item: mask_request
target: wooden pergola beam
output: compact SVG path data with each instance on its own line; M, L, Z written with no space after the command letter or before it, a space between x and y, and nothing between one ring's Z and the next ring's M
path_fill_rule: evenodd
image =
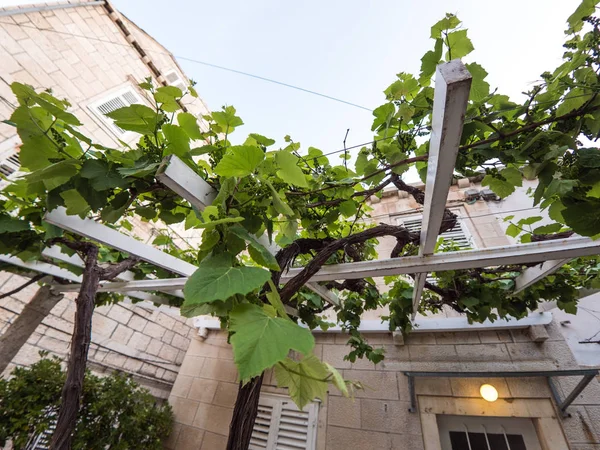
M471 75L461 61L457 59L438 66L436 72L431 134L427 164L427 172L420 241L419 256L427 256L433 254L444 215L457 157L464 121L472 79ZM424 271L416 274L413 295L413 309L412 318L414 319L418 310L427 276Z

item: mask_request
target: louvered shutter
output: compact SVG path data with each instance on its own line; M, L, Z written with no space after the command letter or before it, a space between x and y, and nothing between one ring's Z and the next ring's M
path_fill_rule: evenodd
M113 120L106 116L106 114L121 108L135 104L139 104L143 103L139 95L134 92L132 88L127 88L113 94L106 98L104 98L89 105L90 110L103 122L120 138L128 132L114 124Z
M461 249L473 248L473 243L463 227L460 217L453 228L445 232L440 235L444 241L449 243L452 242ZM417 232L421 231L422 217L411 217L409 218L402 218L398 219L399 225L404 225L410 232Z
M297 450L302 449L311 450L315 448L316 431L318 412L318 403L312 403L306 406L304 411L300 411L290 399L285 397L271 394L262 394L259 403L259 409L251 440L250 449L255 450L265 449L272 450Z
M46 415L51 419L47 429L37 435L32 437L26 445L26 450L48 450L50 447L50 442L53 434L56 428L57 418L57 412L52 409L47 409Z
M176 71L172 71L168 73L165 77L169 85L179 88L184 93L187 89L185 82L181 79Z
M472 240L464 230L460 217L453 228L445 232L440 235L444 241L449 243L452 242L461 249L466 249L473 248ZM410 232L419 232L421 229L422 221L422 217L412 217L408 218L398 218L398 224L406 227ZM427 282L435 284L436 279L432 277L426 277Z
M9 177L19 171L20 167L20 163L19 156L17 150L15 152L0 162L0 172L4 177Z

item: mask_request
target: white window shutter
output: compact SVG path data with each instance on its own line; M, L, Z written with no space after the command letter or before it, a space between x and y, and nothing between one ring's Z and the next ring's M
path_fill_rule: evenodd
M259 402L259 410L253 432L249 449L254 450L266 449L271 450L314 450L315 446L318 414L319 405L315 402L307 405L302 412L289 398L279 395L262 393Z
M0 161L0 173L7 178L12 176L20 170L20 163L18 151L14 151L11 155Z
M171 71L165 75L165 77L169 85L176 87L177 87L183 92L187 91L187 86L185 82L182 80L176 71Z
M132 87L127 87L116 92L93 103L88 106L91 111L104 123L110 128L110 130L120 138L128 132L115 125L113 120L106 116L106 114L121 108L135 104L142 104L143 102L140 96L136 93Z
M472 240L463 226L461 219L459 217L456 223L452 229L445 232L440 235L446 243L454 242L460 249L466 249L474 247ZM418 232L421 230L422 216L415 217L398 218L398 224L402 225L412 232Z

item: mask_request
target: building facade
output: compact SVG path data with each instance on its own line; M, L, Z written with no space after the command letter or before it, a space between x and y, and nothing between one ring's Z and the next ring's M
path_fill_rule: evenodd
M315 354L341 371L344 378L361 382L366 388L347 400L332 386L325 401L316 401L299 412L284 390L277 388L272 372L265 375L251 449L275 448L333 450L361 449L436 450L498 449L557 450L600 450L600 383L594 378L567 409L568 416L563 417L553 397L552 388L565 400L583 376L553 377L550 385L546 373L581 368L563 334L563 317L554 318L547 313L532 313L528 322L518 324L501 322L481 327L469 325L453 311L416 319L422 326L406 337L394 336L378 318L385 310L364 315L365 335L372 346L385 348L385 360L376 366L366 360L346 361L348 336L337 332L315 332ZM169 399L175 413L176 427L167 444L167 448L180 450L193 449L216 450L225 448L229 425L238 388L236 369L226 335L208 317L196 321L203 335L193 337ZM464 247L479 248L507 245L511 243L499 218L524 204L514 197L501 201L490 195L487 201L469 199L469 191L483 191L482 185L464 179L451 187L447 205L459 215L459 225L445 235ZM390 190L380 198L371 198L372 218L377 223L400 224L413 228L419 226L420 206L406 193ZM481 397L480 386L491 384L498 392L498 399L490 403ZM395 242L381 239L379 251L383 258ZM408 372L428 372L427 376L414 376L412 388ZM543 372L542 376L519 376L526 371Z
M11 82L27 83L37 89L51 89L55 97L68 99L72 106L71 111L83 124L81 131L97 142L109 147L121 148L120 140L129 144L139 137L116 126L103 114L133 103L151 104L137 84L150 76L157 86L167 84L186 89L188 79L169 51L105 1L71 1L18 6L0 9L0 119L8 119L17 102L10 89ZM163 307L158 308L146 303L122 303L96 309L93 320L93 337L89 357L89 366L98 373L117 369L131 374L159 398L167 398L195 330L188 321L178 315L178 309ZM69 294L54 306L6 368L5 375L16 365L28 365L40 358L39 350L48 351L61 357L67 357L74 316L74 295ZM0 173L9 178L17 176L19 168L19 140L13 127L0 122ZM34 284L3 300L0 305L0 335L4 334L19 316L39 287ZM202 116L209 111L202 100L188 95L182 99L183 108L196 116L203 128ZM28 279L6 271L0 273L0 293L9 292ZM153 229L148 223L133 223L136 236L151 242ZM5 181L0 180L0 189Z

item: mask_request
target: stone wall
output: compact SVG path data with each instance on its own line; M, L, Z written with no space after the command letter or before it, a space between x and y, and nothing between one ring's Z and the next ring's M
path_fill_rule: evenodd
M97 5L24 13L18 11L32 4L3 9L14 13L0 17L0 95L0 118L8 118L12 113L9 103L17 104L9 85L15 81L29 84L38 89L51 89L56 96L70 101L73 113L84 123L80 130L96 142L109 146L118 146L118 136L87 108L89 104L125 86L135 89L142 98L144 93L136 84L152 74L140 55L127 39L103 5ZM90 367L99 372L116 369L132 373L159 397L166 398L178 371L193 330L187 321L168 309L121 304L98 308L94 314L92 343L90 351ZM13 360L13 365L27 365L39 359L38 350L47 350L62 357L68 352L74 310L73 295L68 295L54 309ZM184 80L185 75L167 50L128 19L122 18L125 24L162 74L176 69ZM9 325L38 288L34 285L0 303L0 334ZM151 243L154 225L134 219L132 223L136 237ZM1 272L0 277L0 292L5 292L25 282L24 278ZM202 100L187 96L184 103L189 112L198 116L209 112ZM15 128L0 122L0 143L15 136Z
M96 142L109 146L118 146L118 138L86 107L90 101L128 83L134 86L152 74L139 55L110 16L103 5L97 5L11 15L0 17L0 59L2 63L0 70L0 95L10 102L16 103L9 86L14 81L30 84L37 89L51 89L58 98L67 98L73 105L72 112L83 122L82 132L94 138ZM125 18L141 47L149 51L152 58L157 58L156 64L163 73L173 70L181 71L167 50ZM184 102L191 113L198 115L205 114L208 110L202 100L188 96ZM0 142L14 135L14 128L5 124L0 124ZM6 118L11 115L11 110L7 104L0 102L0 117Z
M330 388L328 398L321 404L316 448L320 450L377 449L424 450L424 438L430 430L422 425L419 412L409 413L410 400L408 380L402 371L488 371L492 376L480 378L421 378L416 380L416 392L420 403L443 398L481 405L479 386L485 383L492 383L499 392L498 406L522 402L529 405L529 414L543 414L543 406L552 408L551 393L546 378L495 378L492 374L499 371L554 370L579 368L554 321L545 327L549 337L542 343L532 342L527 330L414 334L407 337L403 346L395 346L389 333L369 334L369 343L386 349L386 359L377 366L362 360L352 363L342 358L348 353L347 337L341 334L317 333L315 354L340 370L345 378L362 382L366 390L356 392L355 400L344 398L334 387ZM224 449L237 389L235 368L224 332L211 331L205 341L197 337L193 338L169 400L175 412L176 428L167 445L171 449ZM574 450L600 449L600 383L594 379L569 408L570 416L561 421L566 439ZM579 381L579 377L555 378L559 392L564 398ZM271 373L266 373L262 392L284 393L276 385Z
M195 330L186 319L165 308L153 308L124 303L96 308L93 316L92 339L89 355L89 368L100 373L115 370L119 370L133 375L136 381L149 388L153 394L159 398L167 398L178 372L191 338L195 334ZM39 351L44 350L65 359L68 355L75 311L74 294L68 294L52 310L22 348L5 371L5 376L16 366L27 366L40 359ZM1 336L39 287L34 283L13 296L0 300L0 334ZM0 292L8 292L24 283L28 279L5 272L0 272Z

